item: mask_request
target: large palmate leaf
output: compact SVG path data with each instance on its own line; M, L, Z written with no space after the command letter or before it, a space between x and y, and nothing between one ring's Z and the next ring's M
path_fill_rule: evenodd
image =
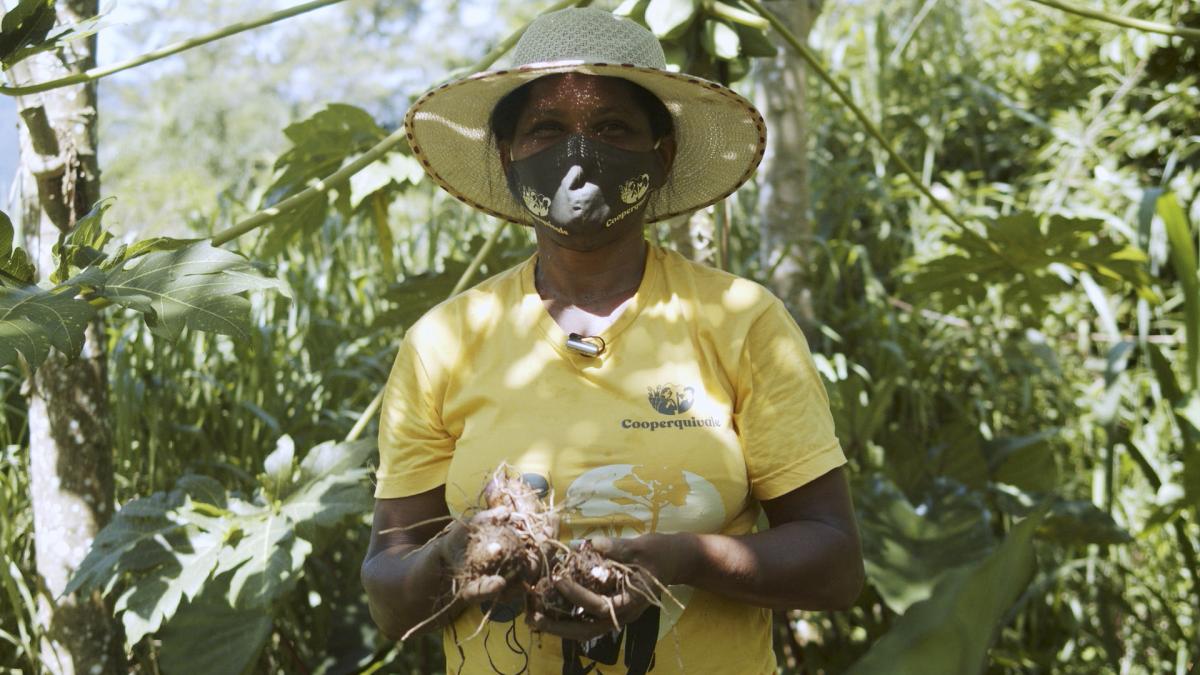
M77 355L83 347L85 327L95 314L95 309L87 302L76 298L77 288L71 284L49 291L33 285L15 288L0 286L0 366L16 364L18 353L24 356L31 368L37 368L49 354L52 347L68 355Z
M56 19L54 0L20 0L12 10L4 14L0 27L0 59L6 71L16 60L19 50L36 44L45 39Z
M984 672L987 650L992 641L999 623L1027 586L1036 570L1032 538L1043 517L1039 509L1012 529L993 553L979 562L950 571L940 579L928 599L913 605L869 651L847 671L847 675L874 675L878 673L893 675L970 675Z
M228 578L223 576L206 588L200 596L182 606L174 618L158 633L162 639L158 654L160 669L167 675L237 675L251 672L271 634L274 619L265 608L247 609L233 607L228 601Z
M131 264L111 270L96 294L116 303L144 313L148 325L154 334L169 339L176 339L184 327L220 333L246 340L249 333L249 301L237 294L245 291L275 289L287 295L289 290L283 282L265 276L243 257L232 252L211 246L208 242L197 242L177 249L152 251L138 258Z
M112 205L116 198L109 197L95 203L89 213L79 220L71 230L51 248L58 261L57 269L50 276L51 282L58 283L70 276L72 268L85 268L104 259L103 248L112 237L111 233L104 229L102 223L104 214Z
M386 133L367 112L354 106L334 103L305 120L289 125L284 132L292 145L275 162L276 178L264 195L262 208L270 207L309 187L312 182L324 178L335 171L351 156L363 152L385 137ZM314 231L322 225L328 213L329 198L321 197L276 219L267 229L263 241L262 253L269 256L278 253L297 235ZM336 207L345 214L350 211L350 191L339 186Z
M1028 305L1033 312L1040 312L1049 297L1070 289L1068 272L1089 274L1101 284L1119 288L1129 285L1145 298L1154 299L1150 286L1145 254L1135 247L1122 244L1107 238L1101 221L1052 216L1044 223L1030 213L999 217L987 224L985 236L963 231L949 238L961 251L926 262L910 273L906 293L915 298L931 298L945 310L983 302L990 292L996 291L1004 302L1015 306Z
M668 39L676 37L686 31L698 7L699 3L693 0L650 0L645 9L644 18L646 24L659 38Z
M936 585L955 568L979 559L990 551L994 544L985 506L975 495L948 481L937 482L938 490L915 508L894 485L877 475L854 491L862 534L865 565L869 581L878 591L890 608L902 614L913 604L929 597Z
M124 623L129 645L149 634L171 627L175 617L186 612L189 602L218 585L223 589L221 601L207 600L199 605L225 607L204 620L216 622L221 615L233 623L268 614L260 613L293 588L316 540L349 516L365 513L370 509L369 470L363 465L375 446L374 439L345 443L327 442L314 447L297 465L290 439L282 439L259 477L263 483L251 503L230 494L215 479L189 474L180 478L172 491L136 500L119 510L112 523L101 531L88 555L68 585L67 592L99 590L106 595L125 582L115 606Z
M6 214L0 211L0 285L6 285L25 286L35 284L35 268L29 260L27 253L22 249L13 247L15 232L10 219Z

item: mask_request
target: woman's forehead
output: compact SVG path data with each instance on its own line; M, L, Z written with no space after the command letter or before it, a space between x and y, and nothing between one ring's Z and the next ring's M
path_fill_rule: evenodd
M529 97L525 112L559 111L564 112L585 110L591 112L609 109L639 112L638 107L632 103L630 86L628 82L619 78L591 75L580 73L564 73L542 77L532 83Z

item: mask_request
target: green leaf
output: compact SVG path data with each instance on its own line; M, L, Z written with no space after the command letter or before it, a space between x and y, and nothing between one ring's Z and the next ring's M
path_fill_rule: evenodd
M751 57L775 57L778 52L774 44L770 41L767 31L757 29L739 24L736 28L739 38L742 54Z
M1169 193L1161 196L1157 202L1157 212L1164 222L1169 244L1169 258L1182 287L1184 302L1188 381L1192 389L1200 388L1200 281L1198 277L1197 258L1195 239L1187 220L1174 195Z
M645 11L645 20L647 25L659 39L670 39L682 35L687 29L696 13L697 3L693 0L650 0Z
M847 671L847 675L873 675L880 672L895 675L917 675L982 673L986 664L987 651L1006 613L1028 585L1036 569L1032 538L1042 519L1043 511L1039 510L1014 527L995 551L979 562L950 571L935 585L930 598L914 605Z
M223 555L214 573L218 575L230 570L235 570L230 582L228 599L233 606L240 609L265 607L290 589L312 548L310 543L296 536L290 521L282 515L271 512L260 518L247 518L242 521L245 535L232 550Z
M64 596L79 591L101 590L106 594L123 572L153 568L164 563L170 556L165 556L164 537L183 527L167 518L167 514L171 507L170 499L166 493L156 493L128 503L117 512L112 521L97 534L88 553L65 587Z
M25 286L34 284L36 272L25 251L19 248L14 248L15 231L11 222L6 214L0 211L0 285L6 285Z
M59 258L58 267L50 276L51 282L58 283L70 276L70 267L85 268L105 258L103 248L112 236L102 225L103 215L112 205L116 198L110 197L96 202L88 213L76 223L74 227L63 237L61 243L54 244L51 251Z
M114 606L114 611L120 612L126 635L126 643L130 648L145 636L158 630L164 622L175 615L183 599L196 597L215 566L223 550L223 533L199 532L188 538L190 552L180 552L130 587L120 596Z
M227 600L227 579L223 578L220 583L213 583L196 599L184 605L159 633L161 643L158 653L159 664L165 675L238 675L252 672L259 655L270 637L273 623L271 615L265 608L245 609L234 608Z
M738 58L740 49L740 39L737 31L724 22L708 19L704 25L704 38L703 42L705 49L716 58L729 61Z
M102 26L100 21L104 13L88 18L69 25L61 26L57 29L52 29L53 33L33 43L17 49L4 59L4 63L9 67L35 54L62 49L70 42L89 37L99 32Z
M1058 471L1053 449L1047 441L1058 436L1061 430L1051 429L1029 435L997 438L984 444L983 450L986 457L991 480L997 482L1015 486L1023 490L1035 492L1050 492L1058 486Z
M1148 342L1144 346L1150 357L1151 365L1161 389L1163 397L1169 402L1176 403L1182 400L1184 396L1182 389L1174 373L1171 363L1162 353L1158 346Z
M612 11L614 15L627 17L639 22L644 22L644 16L649 0L625 0L617 8Z
M306 119L289 125L284 132L292 145L275 162L276 178L265 194L260 208L268 208L307 188L315 181L323 179L335 171L352 156L363 152L385 137L386 133L367 112L355 106L334 103ZM328 213L329 197L324 195L270 223L262 240L262 254L268 256L279 254L296 236L316 231L324 223ZM339 187L346 210L351 206L345 188Z
M899 613L905 612L910 606L930 596L936 584L958 566L977 560L988 553L994 544L985 506L976 498L960 492L947 483L938 484L942 488L918 507L914 507L894 485L879 477L874 477L854 492L863 540L864 559L868 578L890 608Z
M369 165L350 178L350 203L352 208L357 209L362 202L376 192L385 188L418 184L425 174L419 162L412 157L394 151L384 158Z
M950 239L960 251L924 263L910 271L906 293L914 297L931 297L946 310L983 303L990 289L997 290L1003 302L1018 306L1026 305L1033 315L1043 312L1049 298L1071 288L1058 268L1091 274L1099 284L1121 291L1130 287L1145 299L1158 301L1151 290L1146 255L1138 249L1108 239L1102 221L1052 216L1043 223L1032 215L1024 213L997 218L987 223L986 237L968 231L956 233Z
M15 364L19 354L23 355L31 368L36 369L48 356L52 347L69 356L77 356L83 347L85 327L95 314L95 309L87 302L76 298L77 288L72 285L64 285L50 292L37 286L14 288L0 286L0 366Z
M16 7L6 13L0 23L0 59L6 71L15 62L12 58L17 51L25 47L41 42L53 26L56 19L54 0L20 0Z
M148 326L155 335L169 339L176 339L184 327L226 334L244 340L249 338L249 301L237 294L250 290L277 290L287 295L289 290L283 282L262 275L257 268L235 253L214 247L205 241L169 251L154 251L136 259L131 265L112 270L97 294L125 307L144 313Z
M198 238L182 239L166 237L155 237L126 244L122 244L117 251L103 261L100 266L104 271L119 267L129 260L142 256L155 251L167 251L176 250L205 240Z

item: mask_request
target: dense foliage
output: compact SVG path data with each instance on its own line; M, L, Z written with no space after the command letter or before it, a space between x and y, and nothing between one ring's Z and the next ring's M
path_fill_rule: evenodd
M929 673L1196 673L1200 642L1200 448L1200 277L1200 42L1122 29L1024 2L865 2L826 5L808 42L886 138L966 226L935 210L829 88L813 77L807 95L813 226L793 249L763 251L754 182L730 199L727 236L700 238L698 254L764 282L785 256L798 261L814 319L806 325L850 462L870 584L850 612L780 614L775 641L784 672ZM223 249L199 239L112 240L103 201L62 245L62 267L45 286L31 286L28 265L0 220L0 394L6 404L0 423L0 666L38 671L34 559L27 496L27 426L20 362L35 366L49 348L70 351L90 313L106 310L119 514L94 545L72 588L110 593L141 672L431 672L440 667L440 646L430 638L390 644L372 626L357 575L369 529L374 404L405 326L456 288L474 259L473 280L509 267L533 250L528 232L475 215L427 181L401 145L354 179ZM253 96L216 91L260 76L258 60L232 48L189 51L177 69L114 79L113 109L129 113L102 134L111 194L136 205L125 213L160 220L140 232L204 237L301 191L392 133L407 95L482 55L468 40L451 55L385 92L338 85L336 100L307 87L258 88ZM745 3L644 0L619 7L660 33L676 66L730 81L754 96L764 28ZM511 26L471 25L493 43L531 14L528 3L458 2L446 9L363 0L326 10L339 20L298 29L281 43L296 46L319 33L347 45L394 41L473 12L516 8ZM1166 24L1200 27L1200 4L1124 2L1121 12ZM192 149L185 162L144 145L135 120L149 121L147 101L168 112L158 142ZM275 142L243 117L244 105L296 113L278 121ZM352 66L364 82L388 66L418 68L392 55ZM288 71L317 67L298 49L278 55ZM726 218L720 209L698 215L703 233ZM202 27L206 2L181 3ZM49 310L68 319L58 332L41 320ZM650 236L676 242L679 233L662 224ZM430 58L419 44L410 59Z

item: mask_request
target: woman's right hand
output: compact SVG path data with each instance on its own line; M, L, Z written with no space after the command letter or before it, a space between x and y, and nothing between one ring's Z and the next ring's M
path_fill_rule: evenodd
M436 553L446 573L456 580L460 578L465 559L470 526L460 520L455 520L446 533L434 541ZM473 579L461 587L455 586L457 599L466 604L479 604L490 600L503 599L509 589L506 579L499 575L483 575ZM471 520L480 521L491 518L493 509L476 513Z

